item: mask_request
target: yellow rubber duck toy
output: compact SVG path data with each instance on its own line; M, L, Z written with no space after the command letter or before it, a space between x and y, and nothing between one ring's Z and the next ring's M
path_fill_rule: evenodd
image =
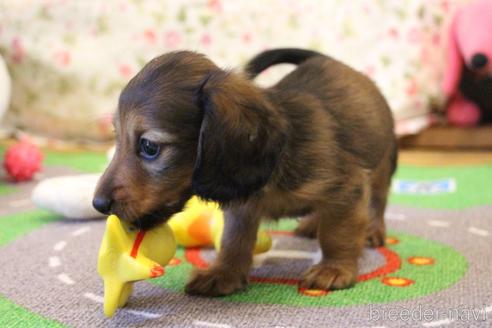
M224 226L224 220L223 213L220 209L218 204L213 202L204 202L194 195L187 203L183 211L174 215L168 222L175 235L178 245L185 247L214 246L216 250L220 249L221 238ZM271 238L265 231L259 230L255 247L253 254L257 254L266 252L271 248L272 242Z
M164 274L164 266L172 259L176 251L176 244L173 232L167 224L163 224L149 231L140 231L131 229L121 222L117 216L112 215L107 218L106 229L99 252L98 263L98 272L104 282L104 314L111 318L118 307L124 307L132 291L133 282L146 279L158 277Z
M183 247L212 246L219 250L224 223L223 214L217 203L200 201L196 196L188 201L183 211L176 214L167 222L151 230L143 231L132 229L120 221L116 215L110 215L107 220L106 229L99 252L98 263L98 272L104 282L104 312L106 316L112 317L117 309L125 305L131 293L135 281L158 277L164 274L164 267L173 257L176 251L176 242ZM270 237L265 231L259 231L255 248L254 254L262 253L268 251L271 247L272 242Z

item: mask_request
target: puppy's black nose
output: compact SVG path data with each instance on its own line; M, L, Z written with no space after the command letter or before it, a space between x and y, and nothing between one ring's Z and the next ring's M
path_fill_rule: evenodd
M478 53L472 57L471 62L473 68L478 69L483 67L487 65L488 61L488 59L484 54Z
M109 214L111 209L112 201L111 199L103 197L95 197L92 202L93 206L95 209L103 214Z

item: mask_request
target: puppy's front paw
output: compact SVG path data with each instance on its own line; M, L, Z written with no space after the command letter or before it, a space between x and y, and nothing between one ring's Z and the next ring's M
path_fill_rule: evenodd
M211 297L228 295L238 290L244 289L247 285L247 276L239 274L238 273L228 269L219 267L220 268L211 268L204 270L196 270L185 288L186 293L191 295L212 296Z
M356 281L356 268L346 268L342 266L337 266L326 264L320 264L314 265L304 273L299 284L299 288L328 290L333 289L343 289L352 286Z

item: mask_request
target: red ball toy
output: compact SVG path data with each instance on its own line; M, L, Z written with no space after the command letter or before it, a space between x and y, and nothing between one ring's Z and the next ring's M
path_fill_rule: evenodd
M4 156L4 167L9 176L16 182L31 180L35 173L41 170L41 164L43 157L43 155L37 146L27 141L22 141L16 144L15 144L8 148Z

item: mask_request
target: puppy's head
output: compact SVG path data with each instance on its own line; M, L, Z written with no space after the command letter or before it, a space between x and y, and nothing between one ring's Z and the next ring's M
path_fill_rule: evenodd
M146 65L129 83L122 92L114 122L116 134L116 153L99 182L93 201L94 208L105 214L112 213L140 228L147 229L167 220L171 215L181 210L187 200L194 194L206 199L224 203L247 198L260 189L266 184L277 162L283 140L281 119L261 90L239 75L221 70L203 56L192 52L176 52L156 58Z

